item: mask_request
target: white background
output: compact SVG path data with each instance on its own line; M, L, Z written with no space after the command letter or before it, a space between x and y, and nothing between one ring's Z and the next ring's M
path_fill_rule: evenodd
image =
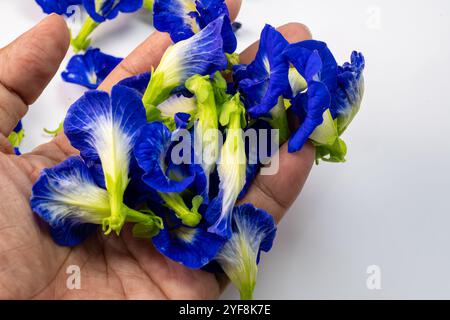
M308 25L316 38L327 42L342 64L354 49L364 52L367 61L366 94L361 112L344 137L349 147L348 162L342 165L323 164L314 168L303 192L279 227L279 232L273 251L263 257L255 297L265 299L319 299L445 298L450 299L450 172L447 167L450 162L450 105L448 95L450 91L450 3L446 0L419 1L359 0L244 0L239 20L244 24L239 33L240 49L244 48L259 36L265 22L277 26L294 20ZM27 134L23 149L28 150L50 138L41 133L43 127L54 129L63 118L67 107L84 91L79 87L64 83L58 75L40 99L32 106L24 121ZM137 15L122 15L118 20L104 25L95 33L94 44L110 54L125 56L153 30L148 23L149 15L141 13ZM33 0L0 0L0 46L5 45L44 17ZM371 265L381 266L382 289L373 291L366 288L366 268ZM237 294L230 287L223 298L237 298Z

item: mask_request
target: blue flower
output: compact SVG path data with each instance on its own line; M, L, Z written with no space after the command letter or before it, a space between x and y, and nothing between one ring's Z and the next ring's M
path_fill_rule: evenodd
M161 60L160 64L152 74L148 87L143 98L144 104L147 110L147 114L148 120L154 120L159 119L159 113L155 107L161 103L169 97L174 89L184 84L186 80L195 75L208 75L227 68L228 62L225 54L223 50L223 40L221 36L221 32L224 21L224 17L222 16L212 22L205 28L189 39L178 42L167 50Z
M32 189L32 196L30 202L31 207L36 214L49 224L51 234L55 242L62 246L74 246L79 244L83 241L110 217L111 211L110 193L96 183L91 172L81 157L76 156L69 158L60 164L52 168L44 169ZM146 230L149 237L155 234L162 226L162 220L152 213L144 214L122 205L120 210L126 215L127 221L136 223L133 229Z
M140 9L143 4L143 0L83 0L84 7L92 19L98 23L113 19L121 12L126 13L132 13Z
M73 246L79 244L88 237L103 220L109 216L110 212L110 206L108 192L97 185L94 180L88 168L80 157L72 157L53 168L44 169L32 190L31 205L34 212L50 225L52 235L56 243L65 246Z
M256 284L257 268L259 261L261 251L267 252L271 249L276 233L276 227L273 218L268 213L249 204L245 204L234 209L233 216L233 232L231 237L216 257L216 259L231 281L239 290L241 295L241 299L252 299L254 289Z
M107 228L107 233L113 231L119 233L125 221L126 217L121 209L123 204L123 196L129 182L129 175L132 153L136 141L137 133L141 127L145 125L145 111L140 97L135 90L118 85L112 88L111 98L106 92L98 91L89 91L70 107L64 122L64 130L72 145L80 151L81 156L92 170L98 183L105 186L110 197L111 216L103 221L104 228Z
M267 115L270 111L277 103L279 97L289 92L289 83L288 78L289 64L282 54L288 43L281 34L271 26L266 25L262 32L260 42L259 49L255 59L250 65L239 65L234 67L234 78L239 84L239 88L245 100L246 105L251 116L255 118Z
M41 6L42 10L47 14L55 13L61 15L65 15L70 16L75 13L73 12L69 12L68 10L70 6L77 5L81 5L81 4L83 0L35 0L39 6Z
M193 227L197 226L202 218L198 210L208 197L206 189L206 178L200 166L192 162L192 156L187 159L189 163L174 164L173 160L171 147L172 145L172 133L163 123L155 121L148 124L142 128L138 137L134 151L135 156L138 164L143 171L142 181L148 186L157 191L160 198L164 201L165 205L173 210L178 218L187 226ZM194 196L189 198L192 203L192 207L188 208L183 197L183 192L187 192L188 187L191 194L193 190ZM190 152L191 144L188 145Z
M152 240L155 247L160 253L173 260L191 269L199 269L211 262L217 255L219 251L225 243L225 239L214 234L207 232L204 226L200 225L195 228L184 226L172 214L166 214L165 219L166 228L157 235Z
M87 50L84 54L76 55L71 58L66 69L62 74L62 78L66 81L84 86L90 89L96 89L116 66L122 61L122 58L117 58L103 53L98 49L91 49L93 48Z
M175 43L189 38L203 29L210 23L221 16L225 16L225 20L222 29L222 34L224 41L224 48L225 52L232 53L236 50L237 42L229 18L229 12L224 0L156 0L154 4L154 25L156 29L162 32L168 32Z
M297 94L292 101L292 109L300 121L300 127L289 140L289 151L294 152L300 150L309 138L316 147L316 154L317 160L321 159L326 161L339 162L344 162L347 149L345 144L340 137L359 110L364 90L364 82L362 74L365 64L363 56L355 51L352 55L352 61L339 68L335 59L325 43L312 40L308 40L291 45L284 51L284 55L294 66L297 72L297 77L290 77L290 81L293 91ZM294 90L294 86L300 88L306 83L306 89L302 91L302 89ZM294 83L293 79L297 79L297 84Z
M168 152L172 142L172 134L166 126L160 122L152 122L144 126L141 130L136 143L136 147L134 151L135 156L140 167L144 170L145 174L142 176L142 180L149 186L158 191L167 193L184 191L195 179L195 175L193 175L181 180L174 180L166 175L168 164L167 165Z

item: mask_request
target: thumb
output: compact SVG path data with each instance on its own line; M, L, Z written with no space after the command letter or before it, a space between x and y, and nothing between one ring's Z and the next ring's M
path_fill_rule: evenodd
M13 42L0 50L0 150L2 147L2 142L11 132L18 122L26 113L28 109L28 105L32 104L40 95L57 71L61 62L66 54L70 41L70 37L68 29L63 18L57 15L50 15L43 20L35 27L22 35Z

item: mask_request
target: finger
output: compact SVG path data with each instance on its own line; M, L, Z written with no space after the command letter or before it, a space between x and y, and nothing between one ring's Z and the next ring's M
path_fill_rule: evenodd
M272 214L277 222L279 221L298 196L309 174L315 158L314 147L309 143L304 146L302 150L296 153L290 154L287 149L287 144L282 145L277 155L279 158L279 169L277 173L273 175L258 175L248 192L241 203L252 203L257 207L263 209ZM299 23L290 23L278 28L278 29L289 42L292 43L313 38L311 33L307 27ZM254 58L257 52L259 43L257 42L244 51L241 56L242 63L250 63Z
M28 105L32 104L42 92L57 71L68 49L70 38L68 30L63 18L57 15L50 15L43 20L36 26L18 38L13 42L0 50L0 134L4 136L8 136L17 124L20 119L24 116L28 109Z
M126 78L146 72L150 71L152 67L156 68L160 61L164 53L172 43L169 34L156 31L151 35L126 58L119 64L103 82L99 89L108 91L118 82ZM229 9L231 21L233 21L237 16L241 6L241 0L225 0Z

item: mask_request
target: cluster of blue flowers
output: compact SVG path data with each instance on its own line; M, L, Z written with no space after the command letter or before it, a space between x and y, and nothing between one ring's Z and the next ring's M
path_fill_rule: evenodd
M270 251L276 232L276 226L270 214L249 204L237 206L262 165L261 161L250 162L252 146L245 145L245 131L251 128L277 130L280 143L288 142L289 152L298 152L309 139L316 147L317 160L340 162L345 160L346 147L341 137L359 110L364 90L363 70L364 60L362 54L354 52L349 63L339 66L325 43L312 40L289 44L279 32L267 24L262 32L258 52L254 61L248 65L240 64L236 49L236 40L224 0L155 0L153 6L155 28L169 33L174 43L166 52L155 70L119 82L109 94L95 89L119 60L103 56L97 49L89 49L84 56L72 60L64 77L68 80L90 83L88 91L70 107L64 122L64 131L70 142L80 153L55 167L43 170L32 191L31 204L34 212L49 224L51 234L56 243L63 246L77 246L100 227L105 234L115 233L119 235L125 223L131 223L134 237L149 239L160 253L189 268L225 273L240 291L242 299L252 299L261 251ZM143 1L81 1L96 23L114 17L120 11L129 13ZM299 119L299 127L293 133L288 126L288 111ZM177 149L181 140L190 141L187 148ZM64 2L59 0L53 11L60 10ZM104 61L104 66L91 67L97 61ZM85 70L83 77L70 70ZM173 154L179 154L184 161L177 161ZM43 6L53 1L37 1Z

